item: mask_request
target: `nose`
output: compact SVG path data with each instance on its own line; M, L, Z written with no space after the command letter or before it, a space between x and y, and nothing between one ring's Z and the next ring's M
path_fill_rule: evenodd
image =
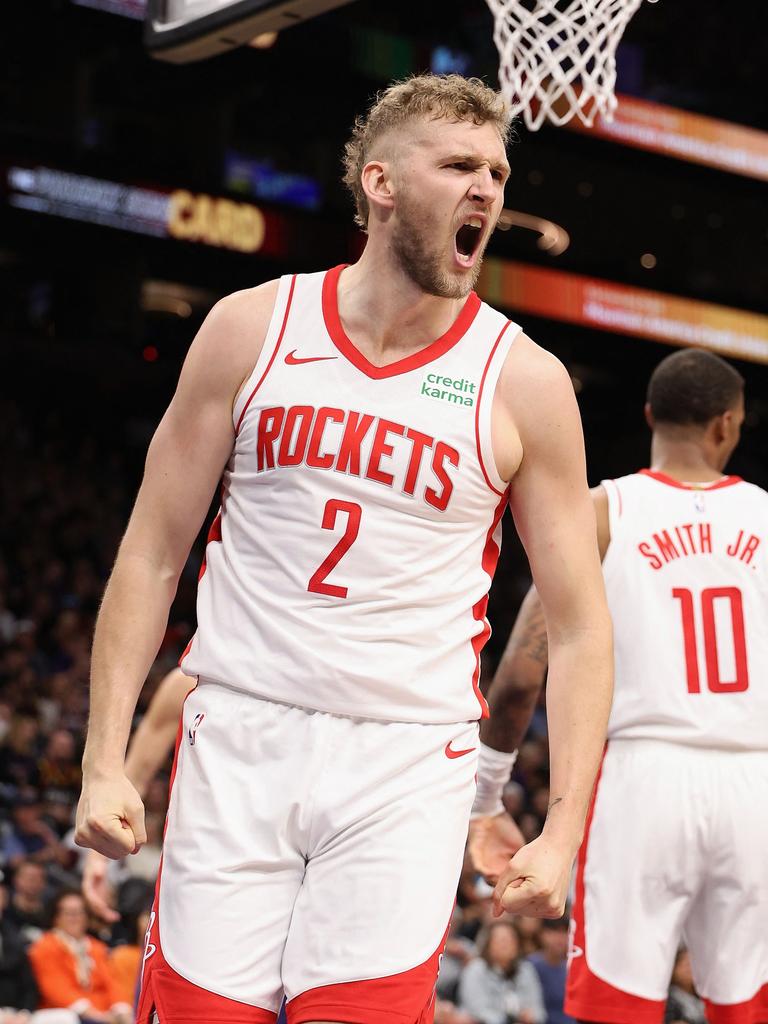
M488 167L483 167L476 170L469 192L469 198L476 202L480 202L484 205L490 205L494 200L496 195L495 182Z

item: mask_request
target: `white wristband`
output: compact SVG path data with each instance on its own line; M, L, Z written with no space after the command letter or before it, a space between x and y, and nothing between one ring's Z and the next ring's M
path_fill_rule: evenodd
M501 798L504 787L509 780L517 757L517 749L511 753L498 751L481 743L477 771L477 789L471 812L471 818L497 816L505 811Z

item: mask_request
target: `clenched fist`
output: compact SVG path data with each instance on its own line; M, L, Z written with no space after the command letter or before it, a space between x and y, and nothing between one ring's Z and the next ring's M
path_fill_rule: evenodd
M132 853L136 853L146 841L143 804L137 792L126 776L121 773L110 776L84 778L83 787L77 811L75 841L78 846L92 849L112 859L118 859Z
M499 917L504 911L529 916L555 919L561 917L564 912L574 855L573 848L561 846L542 834L515 854L500 877L493 894L494 916Z

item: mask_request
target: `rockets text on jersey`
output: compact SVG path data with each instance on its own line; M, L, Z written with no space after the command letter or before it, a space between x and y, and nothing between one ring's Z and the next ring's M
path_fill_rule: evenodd
M491 630L486 619L487 594L498 557L507 486L496 470L491 443L491 408L498 375L519 328L471 293L449 331L410 357L379 368L368 361L345 334L335 294L342 266L328 272L283 278L262 353L235 407L236 440L222 486L222 508L211 529L198 596L198 631L182 661L184 671L271 699L327 712L394 721L457 722L476 718L486 710L479 688L479 655Z

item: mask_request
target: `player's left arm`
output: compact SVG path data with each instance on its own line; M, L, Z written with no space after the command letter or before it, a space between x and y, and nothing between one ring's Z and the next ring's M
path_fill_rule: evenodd
M494 406L494 451L508 430L512 445L521 450L510 487L510 505L521 541L525 547L545 618L549 645L547 704L550 744L550 807L541 837L515 854L496 887L496 908L555 918L563 913L571 864L582 838L588 804L602 754L612 694L613 659L611 622L606 602L596 535L595 515L587 484L581 420L569 375L560 362L523 336L515 342L501 377Z

